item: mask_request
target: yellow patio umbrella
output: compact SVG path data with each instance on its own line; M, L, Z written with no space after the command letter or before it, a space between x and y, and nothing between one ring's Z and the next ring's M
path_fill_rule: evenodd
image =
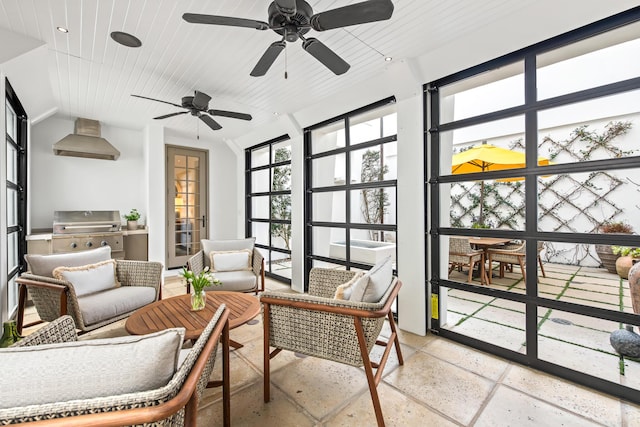
M462 174L491 171L524 168L526 164L525 153L499 147L484 142L462 152L453 155L452 160L452 174ZM482 225L483 222L484 181L481 181L480 200L480 215L479 220ZM538 157L538 166L545 166L551 164L548 158ZM523 178L505 178L500 181L512 181L521 179Z

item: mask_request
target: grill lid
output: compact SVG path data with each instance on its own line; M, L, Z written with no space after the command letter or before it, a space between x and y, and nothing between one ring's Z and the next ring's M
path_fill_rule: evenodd
M60 234L89 233L104 232L116 232L120 231L121 223L119 210L113 211L54 211L53 234Z

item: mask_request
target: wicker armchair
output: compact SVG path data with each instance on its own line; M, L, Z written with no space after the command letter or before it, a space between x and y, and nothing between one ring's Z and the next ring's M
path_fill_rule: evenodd
M512 243L500 248L492 249L487 250L490 269L493 262L499 262L499 277L504 277L504 272L506 267L510 267L512 270L513 264L518 264L520 268L523 279L526 284L525 263L526 242L522 243ZM544 248L544 242L538 241L537 246L537 261L540 267L543 277L546 277L540 253ZM491 279L491 275L489 275L489 280Z
M350 280L356 273L351 271L317 268L313 268L309 275L309 294L266 292L262 294L264 331L264 401L270 402L270 360L282 350L289 350L324 359L359 367L363 366L368 382L378 425L385 425L377 391L377 386L380 380L391 349L395 346L399 364L404 364L391 308L401 286L401 282L396 277L378 303L367 303L333 299L337 286ZM384 353L379 364L371 361L369 355L375 344L386 346ZM389 321L391 333L387 343L378 339L386 317ZM276 348L271 353L270 346Z
M461 271L464 266L469 268L468 277L468 282L471 282L474 268L479 262L480 266L481 283L489 283L485 269L485 264L484 251L480 250L475 250L471 248L468 238L449 237L449 275L457 266Z
M226 252L251 248L251 270L246 270L215 272L215 277L221 281L221 285L217 285L204 289L215 291L228 291L251 292L257 293L265 290L265 275L264 258L257 248L254 247L254 238L247 239L225 240L213 241L215 240L201 240L202 247ZM209 266L209 260L204 248L188 259L186 267L197 275L204 270L205 266ZM190 283L187 283L187 288L186 292L190 294Z
M134 307L124 312L114 309L115 315L95 322L87 321L83 315L82 306L83 299L77 296L72 283L45 276L35 275L30 272L25 272L16 281L19 285L19 299L17 321L18 334L23 328L45 321L52 321L63 315L68 314L74 319L77 328L84 332L90 331L127 317L134 311L140 307ZM116 275L121 287L150 287L155 289L155 296L151 302L161 299L161 289L163 265L158 262L116 260ZM24 312L28 289L38 314L41 320L27 325L23 325ZM123 300L131 297L124 292L115 290L122 295ZM94 300L100 296L99 295L88 296Z
M184 360L167 384L156 389L120 395L79 399L66 402L58 402L0 409L0 425L23 423L35 426L116 426L129 425L180 426L196 426L198 400L206 387L223 385L223 400L224 426L230 426L228 350L228 309L222 304L199 338L188 352ZM43 344L58 344L78 340L73 319L68 315L59 318L18 342L13 346L35 346ZM221 381L209 382L209 378L213 370L219 341L223 342L223 377ZM99 376L94 379L99 382Z

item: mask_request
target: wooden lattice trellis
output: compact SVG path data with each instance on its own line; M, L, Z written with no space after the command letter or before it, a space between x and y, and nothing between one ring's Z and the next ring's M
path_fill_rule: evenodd
M603 171L595 171L583 177L582 174L563 174L541 179L538 183L539 222L545 224L544 230L558 232L585 232L576 228L576 224L588 223L592 225L591 232L595 232L600 223L615 220L624 210L613 201L613 195L624 182L610 173ZM616 137L626 134L631 128L631 122L610 122L602 132L588 130L588 125L583 125L573 130L566 140L558 141L546 136L539 145L539 149L550 154L551 159L564 158L563 162L592 160L595 155L617 158L632 154L634 151L624 151L614 145L613 141ZM494 228L524 229L525 199L523 182L484 182L485 197L483 209L485 218L484 225ZM473 212L479 212L480 196L480 183L456 183L451 185L451 208L450 219L452 227L471 227L478 221ZM555 245L547 242L545 259L570 264L580 264L589 258L599 263L599 259L592 251L591 245ZM521 138L509 144L511 149L525 149Z

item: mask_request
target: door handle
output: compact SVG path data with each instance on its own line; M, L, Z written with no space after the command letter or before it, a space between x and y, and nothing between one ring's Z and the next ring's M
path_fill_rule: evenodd
M206 217L204 214L202 217L202 227L205 228L206 228Z

